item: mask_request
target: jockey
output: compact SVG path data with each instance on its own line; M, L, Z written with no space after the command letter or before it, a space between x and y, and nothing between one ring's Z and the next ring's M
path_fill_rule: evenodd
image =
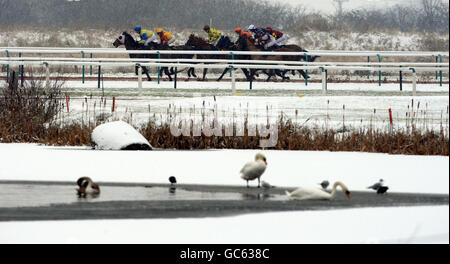
M261 32L263 34L267 33L265 29L263 28L256 28L252 23L248 28L248 30L254 34L255 35L259 32Z
M266 31L270 34L276 39L276 43L277 45L282 42L286 40L286 35L279 31L271 29L273 28L269 26L267 28L266 26Z
M173 43L175 41L175 37L171 33L162 31L162 28L158 28L157 27L156 32L160 38L160 43L164 45L168 45Z
M203 29L208 35L208 41L210 45L214 46L218 45L217 44L223 36L221 36L221 31L219 31L213 28L209 28L211 27L209 25L205 25Z
M255 36L259 43L259 44L263 46L265 50L267 50L271 47L273 46L275 48L279 46L276 45L276 41L275 37L268 33L267 32L263 33L263 31L258 31Z
M144 46L148 46L149 43L156 39L156 36L153 31L149 30L142 29L140 26L136 26L134 29L136 33L138 33L140 36L141 40L138 41L139 44L143 44Z
M253 38L252 34L248 32L244 31L241 31L243 30L239 27L238 26L235 30L236 33L240 35L238 36L241 37L245 35L246 36L248 37L246 38Z

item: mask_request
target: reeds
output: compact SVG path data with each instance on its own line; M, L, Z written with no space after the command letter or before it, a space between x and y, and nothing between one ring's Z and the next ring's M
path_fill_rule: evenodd
M99 98L85 97L80 103L82 109L72 110L74 106L69 95L61 96L61 84L53 83L49 89L44 89L43 82L26 82L25 88L18 85L17 78L12 78L9 84L1 89L0 106L0 142L31 142L63 146L90 145L90 136L93 129L101 123L121 119L136 127L155 148L192 150L199 149L260 149L260 140L270 138L260 133L260 128L267 128L271 125L277 126L277 142L271 149L284 150L349 151L417 155L449 155L449 129L448 125L449 109L440 111L440 121L430 120L437 117L430 112L431 106L412 100L405 115L404 122L397 115L394 120L394 124L383 128L372 123L385 113L374 108L368 124L364 125L361 118L361 126L354 127L346 116L346 106L342 105L342 123L337 126L330 125L329 101L327 101L326 112L321 123L312 123L310 116L305 120L299 116L299 110L295 108L295 117L291 119L281 112L274 116L272 106L266 105L264 118L254 120L248 105L230 109L218 109L215 102L205 102L199 107L184 108L171 105L161 113L156 113L149 104L147 113L139 113L141 117L128 108L117 115L117 103L113 113L112 102L103 97ZM214 124L215 131L214 135L203 134L199 125ZM174 135L171 130L171 125L184 131L181 135ZM133 123L138 120L142 121L139 126Z

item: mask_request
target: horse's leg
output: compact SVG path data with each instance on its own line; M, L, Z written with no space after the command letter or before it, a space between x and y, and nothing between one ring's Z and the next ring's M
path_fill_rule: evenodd
M267 76L268 74L268 79L267 77L266 82L268 82L272 76L273 74L273 70L269 70L267 73L265 70L263 71Z
M171 73L169 72L169 68L168 67L164 67L164 73L169 77L169 81L172 81Z
M149 74L148 69L144 66L142 66L142 70L143 70L147 77L148 81L151 81L151 78Z
M245 76L247 81L250 81L249 75L249 71L247 69L241 68L241 69L243 72Z
M276 71L275 69L275 73L282 78L283 82L285 80L289 80L290 78L286 76L285 75L287 71L287 70L282 71L282 70L277 69Z
M218 81L220 81L223 77L229 70L229 68L225 68L225 69L221 75L217 80Z
M205 81L206 74L208 70L209 69L205 68L203 70L203 76L202 81Z
M197 78L197 76L195 72L195 68L193 66L191 69L191 73L193 77Z
M308 78L306 76L306 73L302 70L298 70L299 72L303 77L304 79Z

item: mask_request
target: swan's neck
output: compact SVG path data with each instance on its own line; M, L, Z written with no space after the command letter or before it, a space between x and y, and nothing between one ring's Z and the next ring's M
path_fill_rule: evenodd
M334 183L330 196L330 200L331 199L335 198L337 191L337 186L340 186L342 190L347 190L347 188L342 182L338 181Z

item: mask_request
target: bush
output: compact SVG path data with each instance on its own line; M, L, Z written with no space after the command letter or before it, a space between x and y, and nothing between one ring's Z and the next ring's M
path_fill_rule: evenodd
M62 84L55 82L48 88L44 86L43 81L38 81L33 78L31 80L19 85L18 76L17 72L12 72L9 82L0 91L0 140L3 142L38 142L41 137L47 133L47 128L58 112L60 107L59 99L61 94L61 89Z

